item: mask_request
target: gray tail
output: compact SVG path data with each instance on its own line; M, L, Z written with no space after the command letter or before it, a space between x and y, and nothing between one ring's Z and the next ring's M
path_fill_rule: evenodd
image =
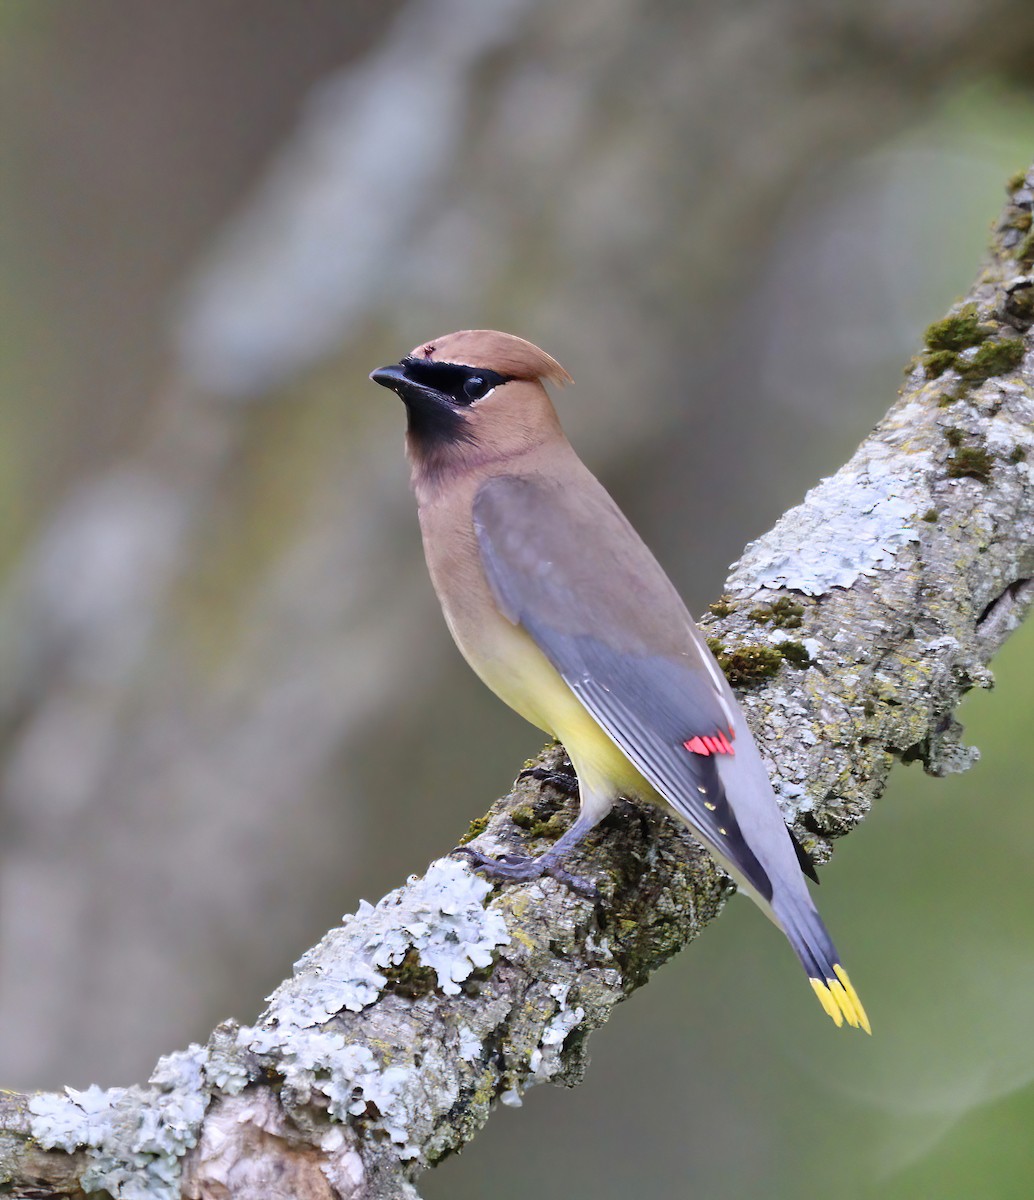
M808 975L810 983L825 1011L839 1027L843 1022L871 1033L871 1027L863 1006L842 964L835 946L821 918L807 896L799 900L773 904L773 910L786 936Z

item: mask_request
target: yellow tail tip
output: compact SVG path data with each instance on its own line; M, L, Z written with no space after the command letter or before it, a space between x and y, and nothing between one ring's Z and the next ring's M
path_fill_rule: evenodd
M839 964L834 964L833 969L834 977L825 980L813 978L809 980L824 1010L839 1028L846 1019L847 1024L853 1027L862 1029L871 1036L871 1026L864 1008L844 968Z

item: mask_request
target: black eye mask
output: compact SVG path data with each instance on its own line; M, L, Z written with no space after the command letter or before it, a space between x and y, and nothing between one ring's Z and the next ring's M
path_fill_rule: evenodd
M467 405L481 398L495 387L507 382L512 378L485 368L473 367L424 359L406 358L399 364L403 369L407 378L424 387L433 389L448 397L456 404Z

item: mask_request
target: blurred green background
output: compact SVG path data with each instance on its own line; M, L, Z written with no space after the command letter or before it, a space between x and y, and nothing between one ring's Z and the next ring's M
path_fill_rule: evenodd
M617 0L411 0L375 6L341 0L190 0L167 6L120 0L0 0L0 1085L17 1088L141 1081L159 1054L203 1037L226 1015L248 1020L297 957L362 896L374 899L449 847L538 747L538 735L485 695L451 648L424 574L401 448L403 415L365 374L447 329L488 324L529 336L558 357L578 382L557 399L566 427L698 610L719 594L728 562L822 475L834 471L888 406L923 330L973 279L1007 178L1034 158L1034 11L1020 2L844 4ZM591 1072L578 1090L536 1089L421 1184L426 1197L618 1196L1013 1198L1033 1191L1034 823L1025 795L1034 764L1034 630L1024 629L1002 651L995 692L968 698L961 717L983 760L966 775L937 781L901 767L884 799L823 872L822 907L874 1023L873 1040L839 1033L822 1017L781 938L741 899L593 1036Z

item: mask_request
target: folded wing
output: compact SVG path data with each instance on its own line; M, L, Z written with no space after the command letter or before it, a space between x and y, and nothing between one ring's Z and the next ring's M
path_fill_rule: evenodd
M724 791L717 766L719 755L735 753L731 740L734 715L720 677L682 601L654 557L596 480L572 489L539 475L493 477L481 486L474 501L473 519L485 573L502 612L529 634L602 729L708 847L735 867L766 901L772 898L772 882L746 841Z

